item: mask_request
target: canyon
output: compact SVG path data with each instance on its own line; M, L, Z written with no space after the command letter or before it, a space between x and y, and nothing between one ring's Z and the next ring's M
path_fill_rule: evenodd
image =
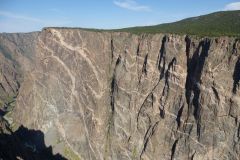
M223 36L217 37L205 37L185 35L156 33L157 34L134 34L126 32L96 31L68 28L53 28L44 28L41 32L23 33L0 33L0 64L1 68L0 85L1 119L6 123L1 126L8 126L11 134L23 126L31 130L41 131L44 136L44 142L47 146L51 146L53 154L59 154L68 159L165 159L179 159L200 160L204 159L239 160L240 150L240 92L239 88L240 74L240 38ZM0 129L1 133L7 129Z

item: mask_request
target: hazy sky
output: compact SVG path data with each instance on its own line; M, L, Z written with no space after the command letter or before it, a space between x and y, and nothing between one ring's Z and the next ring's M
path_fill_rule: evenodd
M89 28L103 28L105 29L144 25L151 25L175 21L188 17L200 15L222 10L240 10L240 1L232 0L0 0L0 32L25 32L41 30L43 27L50 26L86 27Z

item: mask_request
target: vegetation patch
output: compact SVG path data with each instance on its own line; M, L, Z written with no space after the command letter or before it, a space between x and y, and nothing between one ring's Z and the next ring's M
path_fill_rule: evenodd
M77 154L76 154L67 146L65 146L64 151L64 157L65 157L69 160L80 160L80 159Z
M108 30L100 29L77 28L70 28L70 29L81 29L83 30L95 32L128 32L134 34L142 34L146 33L150 34L163 33L175 34L184 35L186 34L191 35L195 35L201 37L207 36L211 37L228 36L236 37L240 37L240 10L236 10L238 11L225 11L217 12L206 15L195 17L184 19L176 22L170 23L161 24L152 26L148 26L134 27L119 29ZM60 27L60 29L69 29L66 27Z
M136 27L120 29L117 31L124 31L133 33L137 34L146 33L162 33L185 34L203 36L218 36L240 36L240 12L239 10L237 11L226 11L218 12L206 15L184 19L173 23L169 23L152 26L138 27Z

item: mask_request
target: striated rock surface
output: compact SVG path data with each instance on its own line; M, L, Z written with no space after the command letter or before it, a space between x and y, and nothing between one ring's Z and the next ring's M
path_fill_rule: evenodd
M201 160L203 159L238 160L240 153L240 93L239 89L240 73L240 47L238 39L226 37L212 38L201 38L175 35L153 34L134 35L129 33L113 32L94 32L75 29L45 28L39 33L0 35L1 45L6 47L3 57L7 49L13 55L13 60L9 60L6 56L1 59L1 65L8 67L7 73L3 72L10 81L8 84L4 78L1 83L8 94L17 93L16 105L13 111L13 121L32 129L41 130L45 135L45 144L53 146L53 152L61 154L70 159L177 159ZM18 75L22 78L18 81Z

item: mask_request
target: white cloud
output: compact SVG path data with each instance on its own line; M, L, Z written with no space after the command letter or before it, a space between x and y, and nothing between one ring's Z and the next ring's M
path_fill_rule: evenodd
M225 6L224 10L240 10L240 2L233 2L235 3L230 3Z
M4 11L0 11L0 32L23 32L28 31L39 30L44 27L51 27L68 25L72 22L66 18L62 18L51 20L53 19L41 19L24 15L18 14L11 12ZM4 19L1 19L1 17L4 17Z
M21 16L23 15L16 14L9 12L4 11L0 11L0 16L2 16L10 18L19 19L27 21L38 22L38 23L42 23L45 21L39 20L41 19L25 16Z
M18 14L10 12L2 11L0 11L0 16L6 17L12 19L14 19L23 21L32 22L44 25L62 25L67 24L72 22L70 21L65 18L61 18L61 20L60 21L56 20L45 20L41 19L28 16Z
M143 5L139 5L136 1L132 0L122 0L120 1L116 1L112 2L117 6L125 9L136 11L151 11L151 8L149 6Z

